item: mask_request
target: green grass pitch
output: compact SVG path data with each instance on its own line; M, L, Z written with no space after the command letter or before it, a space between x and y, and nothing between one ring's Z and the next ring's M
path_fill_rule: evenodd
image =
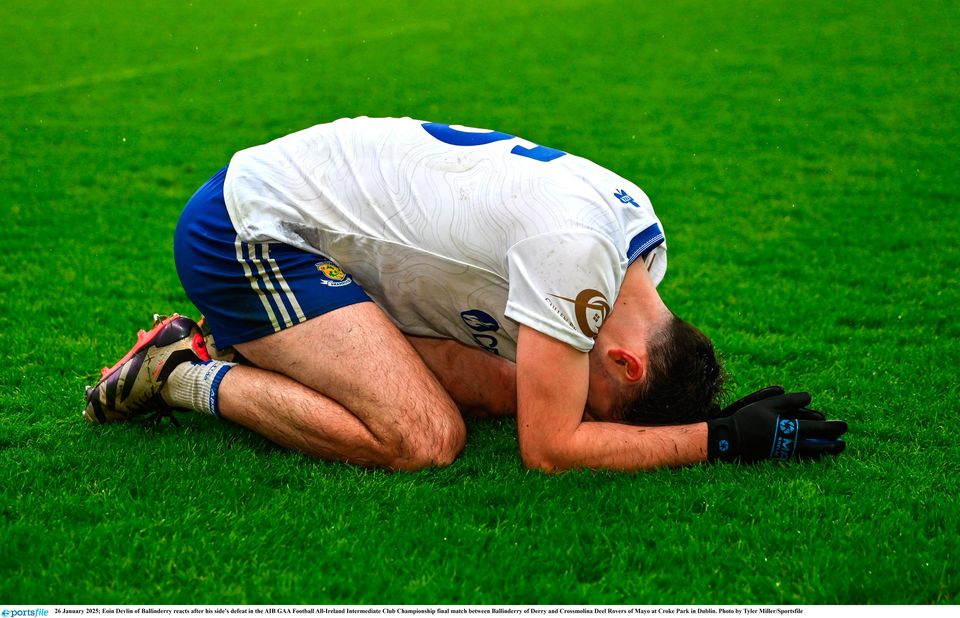
M0 9L0 248L0 603L957 603L960 590L960 450L958 446L960 126L960 13L955 2L709 0L502 2L142 2L7 0ZM582 472L550 477L521 468L513 421L471 422L469 446L455 466L411 475L365 471L304 458L230 425L185 416L181 430L83 424L82 388L124 352L154 311L193 313L173 270L170 238L185 199L237 150L316 123L354 115L403 115L501 130L593 159L633 180L648 192L667 229L671 265L660 291L670 307L709 332L724 355L735 395L773 382L813 392L816 407L851 423L846 454L811 465L703 466L633 475Z

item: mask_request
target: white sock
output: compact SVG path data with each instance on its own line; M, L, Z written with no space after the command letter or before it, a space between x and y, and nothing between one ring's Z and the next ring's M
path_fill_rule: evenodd
M214 416L219 418L218 401L218 391L220 383L227 371L237 364L221 361L209 361L207 362L191 362L183 363L174 368L167 380L162 393L164 400L172 406L194 410Z

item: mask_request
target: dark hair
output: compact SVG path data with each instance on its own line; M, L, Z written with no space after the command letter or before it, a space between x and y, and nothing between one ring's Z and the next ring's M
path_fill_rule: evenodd
M624 394L619 404L619 417L632 424L662 425L691 423L706 420L721 394L724 377L712 343L705 333L673 314L669 321L649 345L647 377L638 387Z

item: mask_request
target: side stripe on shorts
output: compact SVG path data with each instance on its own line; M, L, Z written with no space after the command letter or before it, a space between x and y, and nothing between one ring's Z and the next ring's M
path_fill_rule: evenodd
M236 256L252 288L257 294L272 325L275 332L281 331L280 319L286 327L305 321L305 317L292 291L283 276L276 261L269 257L269 243L242 243L238 236L235 241ZM257 257L257 247L259 247L261 257Z
M291 310L296 322L299 323L305 322L306 318L295 296L280 271L279 265L269 254L269 243L262 243L262 249L263 259L267 262L276 279L279 286L289 303Z
M257 244L247 242L246 246L248 259L256 269L261 285L264 288L274 307L279 310L285 326L288 327L292 325L289 314L272 281L261 259L257 257L257 247L260 246L262 251L263 243Z

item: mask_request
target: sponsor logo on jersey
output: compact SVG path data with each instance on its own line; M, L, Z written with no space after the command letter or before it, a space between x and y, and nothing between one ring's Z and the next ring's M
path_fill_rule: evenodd
M597 290L588 288L580 292L575 299L568 298L558 295L550 294L555 298L569 302L574 305L576 322L579 328L583 334L589 337L596 337L603 322L610 310L610 305L604 294Z
M332 287L338 287L348 285L353 281L340 267L330 261L322 261L315 263L315 267L321 275L320 283Z
M497 331L500 327L498 321L491 315L483 311L475 309L461 312L460 317L469 328L478 332Z
M495 354L499 355L498 346L498 339L494 336L490 334L477 334L480 333L488 333L498 331L500 326L497 320L489 314L483 311L476 309L461 312L460 316L469 329L476 332L470 333L474 341L481 347L486 350Z
M624 204L630 204L638 208L641 206L624 190L619 188L613 195Z
M564 309L549 296L542 298L560 318L573 330L577 328Z

